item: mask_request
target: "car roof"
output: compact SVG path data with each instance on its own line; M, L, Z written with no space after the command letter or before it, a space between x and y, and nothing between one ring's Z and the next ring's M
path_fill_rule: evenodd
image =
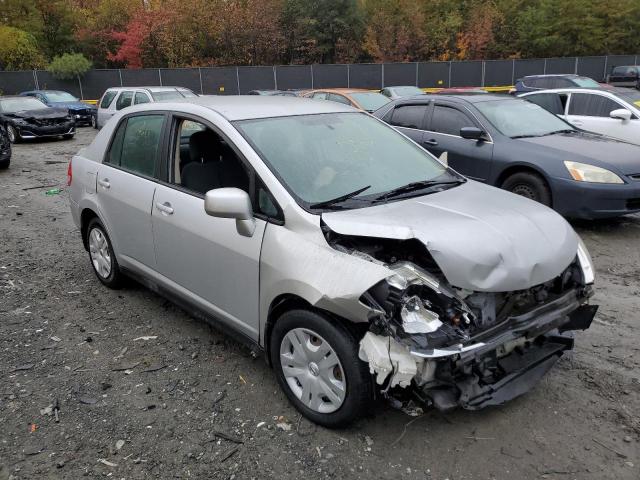
M220 96L206 95L197 97L158 102L151 104L145 104L139 109L158 109L159 104L163 104L170 111L173 105L176 108L185 103L202 106L218 113L230 121L264 118L331 113L356 112L359 111L347 105L336 102L322 102L312 99L290 96L252 96L246 95Z
M365 89L355 88L321 88L319 89L314 89L309 91L308 93L320 92L339 93L343 94L358 93L370 92L371 93L379 93L379 91L374 91Z
M492 94L489 93L484 95L457 95L455 94L443 96L445 95L431 94L421 95L395 100L396 104L409 103L428 103L431 101L436 100L440 102L445 101L453 100L454 102L463 103L465 102L474 104L483 102L500 100L504 101L519 100L511 96Z
M587 78L591 78L589 77L585 77L584 75L572 74L537 74L535 75L529 75L521 77L523 78L528 78L549 77L574 77Z
M0 98L0 100L11 99L19 99L24 100L25 98L25 96L21 95L1 95Z
M152 92L156 92L177 90L182 89L187 90L191 90L186 87L174 86L123 86L119 87L111 87L106 89L111 91L132 90L138 89L139 90L146 90Z

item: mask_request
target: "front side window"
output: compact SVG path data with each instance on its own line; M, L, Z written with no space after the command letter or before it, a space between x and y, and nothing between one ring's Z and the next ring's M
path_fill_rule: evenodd
M421 129L423 126L423 121L427 107L426 105L400 105L394 109L389 123L395 126L408 128Z
M116 102L116 110L120 110L127 107L131 105L132 100L133 96L133 92L129 91L123 91L119 96Z
M434 111L430 131L451 135L460 136L460 130L464 127L474 127L475 125L471 119L467 115L456 109L448 106L436 105Z
M429 154L389 126L365 114L353 112L292 116L238 121L234 124L274 173L299 201L310 205L332 199L369 186L363 195L376 195L419 180L431 180L444 174L447 170Z
M121 123L114 136L107 158L107 162L132 172L146 176L153 177L155 173L157 158L159 154L165 115L153 114L155 115L143 115L130 117Z
M105 109L109 108L111 104L117 93L116 91L107 91L104 95L100 103L100 108Z
M622 108L617 102L616 102L604 96L584 93L575 93L572 94L569 106L569 115L600 117L609 117L611 111Z
M500 133L511 138L526 137L535 137L547 135L560 131L576 130L572 126L563 120L539 106L521 99L509 99L507 100L495 100L478 102L474 105Z

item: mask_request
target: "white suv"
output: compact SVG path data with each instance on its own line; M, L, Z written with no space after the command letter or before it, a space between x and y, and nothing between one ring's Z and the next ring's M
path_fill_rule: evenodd
M187 88L169 86L171 87L116 87L107 89L98 103L98 107L94 124L95 128L102 128L105 124L116 112L132 105L168 100L196 97L199 96Z

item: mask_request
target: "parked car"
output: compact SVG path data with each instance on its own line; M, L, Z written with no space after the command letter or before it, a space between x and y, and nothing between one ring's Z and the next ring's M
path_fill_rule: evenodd
M418 95L422 95L426 92L415 86L390 86L382 88L380 91L381 94L393 100L405 97L410 97Z
M70 206L99 282L117 288L124 274L130 275L265 352L281 387L294 406L310 420L329 427L341 427L368 411L375 387L391 395L412 391L435 407L476 409L505 402L528 391L574 343L566 331L588 328L597 308L587 304L595 276L586 247L566 221L552 210L522 197L463 178L383 122L337 102L312 102L295 98L203 97L179 102L139 105L118 113L98 134L92 144L75 155L69 167ZM187 140L189 156L173 147Z
M613 68L611 73L607 77L607 83L614 86L621 87L632 87L640 90L640 66L636 65L631 66L617 66Z
M517 95L526 92L551 89L564 88L586 88L595 89L600 88L600 84L591 78L572 74L550 74L546 75L536 75L526 76L517 80L515 86L509 93Z
M12 152L11 147L11 143L8 136L7 132L4 126L0 122L0 169L7 169L10 164Z
M38 99L48 106L59 108L67 108L69 113L74 119L77 126L81 124L94 126L95 116L95 107L81 101L77 98L67 92L54 90L34 90L21 93L20 95L33 97Z
M566 120L577 128L606 135L640 145L640 92L632 89L618 88L614 90L598 90L568 89L534 92L523 94L521 97L540 106Z
M274 96L296 96L298 95L294 92L278 90L253 90L248 93L248 95Z
M391 124L436 156L446 155L449 165L457 171L471 178L508 190L552 207L564 216L587 219L612 217L640 211L640 147L610 138L580 130L537 105L518 98L494 95L471 96L430 96L396 101L373 114Z
M336 89L321 89L311 90L302 95L305 97L320 100L327 100L348 105L367 112L371 113L392 100L378 92L362 89L334 88Z
M155 87L115 87L107 89L99 101L97 111L95 128L102 128L111 117L117 112L132 105L177 99L197 97L197 94L186 88L182 87Z
M21 96L1 96L0 101L0 122L5 128L11 143L17 143L23 140L46 137L62 137L70 140L75 134L75 121L66 108L57 108L49 107L36 98Z

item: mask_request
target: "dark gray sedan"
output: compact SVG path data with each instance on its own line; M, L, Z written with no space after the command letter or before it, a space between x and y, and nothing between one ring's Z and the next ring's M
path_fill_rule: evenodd
M640 211L640 147L604 136L585 132L576 128L540 107L520 99L491 95L458 97L454 96L442 97L430 96L399 100L389 103L373 114L392 125L467 177L500 187L550 206L563 215L574 218L608 218Z

